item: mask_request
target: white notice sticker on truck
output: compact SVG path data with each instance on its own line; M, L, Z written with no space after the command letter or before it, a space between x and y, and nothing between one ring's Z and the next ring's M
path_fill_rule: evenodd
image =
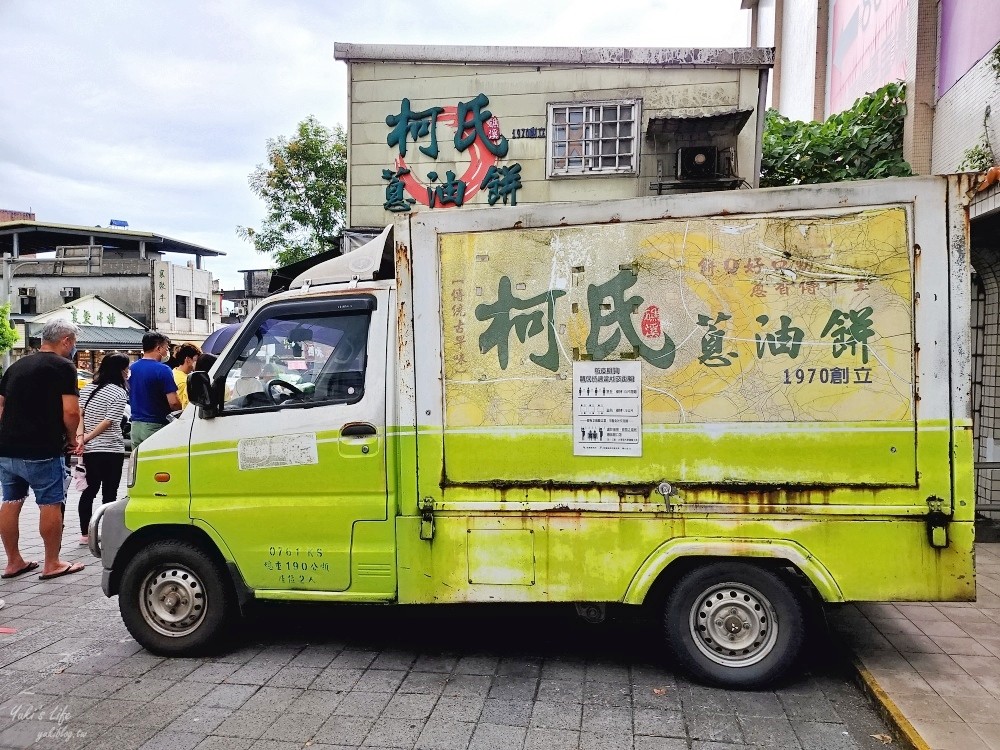
M602 362L573 362L573 406L574 456L642 456L641 362L637 361L606 361Z
M238 455L239 467L241 471L301 465L318 464L318 457L316 435L312 433L302 434L282 435L241 439L238 444Z

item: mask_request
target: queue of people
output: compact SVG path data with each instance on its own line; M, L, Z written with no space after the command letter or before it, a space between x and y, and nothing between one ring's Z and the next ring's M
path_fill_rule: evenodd
M86 543L94 502L99 493L103 503L115 501L126 457L125 427L127 406L131 413L131 436L133 448L167 424L172 413L187 406L186 377L195 369L208 371L216 359L192 344L182 344L171 354L170 339L154 331L143 335L143 357L132 364L126 354L109 353L100 363L92 382L79 391L74 361L79 328L68 321L58 320L47 323L41 332L41 350L15 362L0 376L0 482L3 491L0 506L0 533L7 560L0 578L12 579L37 570L42 581L79 572L85 566L60 558L68 482L69 455L81 459L86 482L79 499L80 543ZM19 515L30 490L39 508L39 531L45 548L43 561L25 560L19 548Z

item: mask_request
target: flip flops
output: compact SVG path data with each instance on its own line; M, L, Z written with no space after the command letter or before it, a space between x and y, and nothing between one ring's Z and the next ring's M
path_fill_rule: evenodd
M69 563L66 567L51 574L45 574L38 576L38 580L48 580L72 574L83 570L85 566L79 563Z
M18 570L12 573L5 573L0 575L0 579L12 579L37 569L40 565L36 562L32 561L25 564L25 566Z

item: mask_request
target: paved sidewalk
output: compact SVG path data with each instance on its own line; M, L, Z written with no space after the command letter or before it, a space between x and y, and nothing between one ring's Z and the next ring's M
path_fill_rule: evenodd
M64 557L87 562L84 572L42 583L33 575L0 582L0 596L8 601L0 616L0 644L0 749L43 748L66 750L328 750L342 748L440 750L879 750L889 729L855 685L849 669L828 649L813 649L818 658L809 670L776 689L758 692L727 691L694 685L662 662L659 636L624 621L588 626L567 608L483 607L472 606L411 608L261 605L231 649L213 658L161 659L143 651L124 630L115 602L99 591L100 565L77 544L75 501L67 515ZM23 511L22 535L27 559L38 559L37 510L29 504Z
M853 650L875 684L887 695L887 708L915 731L915 746L944 750L1000 750L1000 544L976 544L978 601L974 603L944 603L870 604L846 607L830 615L833 628Z

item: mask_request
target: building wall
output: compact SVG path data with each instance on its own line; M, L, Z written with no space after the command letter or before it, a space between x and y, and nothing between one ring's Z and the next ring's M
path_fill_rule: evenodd
M815 3L785 0L782 7L783 13L778 58L780 69L780 99L778 106L782 114L792 119L810 121L815 117L815 82L817 71L816 51L817 41L817 7Z
M1000 159L1000 84L987 59L983 58L938 100L934 124L932 169L936 174L957 171L967 149L980 143L985 131L984 119L989 129L989 139L996 157ZM986 107L990 107L990 117L985 117Z
M518 203L650 196L649 181L656 180L658 166L666 177L673 175L677 148L646 140L644 136L649 117L704 115L740 109L756 109L759 80L758 69L664 68L638 66L508 65L476 65L350 62L350 125L349 129L350 189L349 225L379 227L392 222L393 214L382 207L387 199L383 170L394 170L398 149L388 146L386 116L400 114L402 98L409 98L412 110L419 111L435 106L452 107L484 93L489 99L488 109L499 119L502 133L508 138L509 151L499 164L521 164L521 187L516 196ZM547 104L622 99L641 99L639 176L546 177L546 137L514 137L519 130L546 128ZM407 144L405 164L424 183L432 170L442 178L449 169L460 177L471 167L469 152L458 152L454 145L455 128L437 124L438 159L431 159L417 148L430 145L428 136ZM755 119L753 115L738 137L738 173L753 184L756 152ZM488 205L486 190L471 195L467 193L465 205Z
M160 261L152 261L153 277L148 274L112 275L31 275L24 273L30 266L22 267L12 278L12 312L17 315L20 311L18 291L24 287L34 288L36 299L36 315L63 305L68 300L60 294L63 288L74 287L80 288L80 296L97 295L145 325L171 336L184 336L193 341L203 340L221 321L221 313L212 311L212 272ZM151 317L153 309L153 285L164 284L165 288L156 290L170 301L164 314ZM180 294L188 299L188 319L178 318L176 314L176 298ZM206 320L195 320L194 298L204 299L206 303ZM158 275L161 270L164 274L161 279Z
M191 334L188 338L192 340L202 340L214 329L212 309L212 278L210 272L189 266L181 266L162 261L154 261L153 266L152 290L155 295L153 314L153 328L168 335L180 336ZM201 319L196 318L196 303L199 299L204 302L205 318ZM185 299L186 316L178 315L178 297Z
M60 293L63 288L80 287L80 296L97 295L142 323L148 325L151 294L148 276L32 276L17 272L12 278L12 311L16 314L20 312L18 290L23 287L33 287L36 293L36 313L40 314L60 306L68 301Z
M1000 8L995 0L940 0L940 61L937 73L938 96L943 95L1000 42Z
M908 0L829 0L829 54L827 70L827 90L826 115L833 114L850 108L859 97L897 79L907 80L908 71L907 64ZM786 10L795 3L786 3Z

